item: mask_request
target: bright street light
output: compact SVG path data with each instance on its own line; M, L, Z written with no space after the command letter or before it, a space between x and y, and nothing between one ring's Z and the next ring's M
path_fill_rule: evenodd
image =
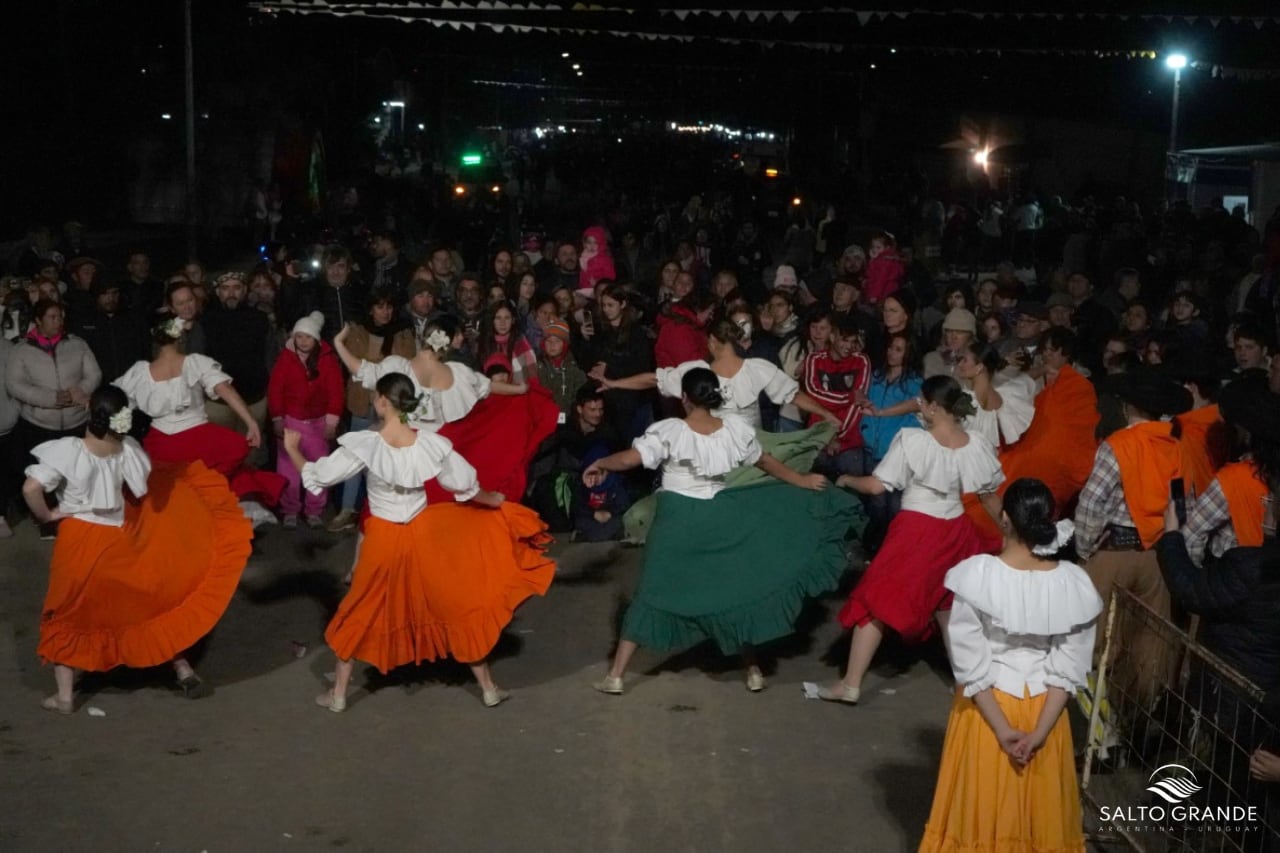
M1169 152L1177 152L1177 146L1180 88L1182 69L1188 66L1188 57L1181 53L1172 53L1166 57L1165 63L1167 68L1174 71L1174 82L1172 100L1170 133L1168 147Z

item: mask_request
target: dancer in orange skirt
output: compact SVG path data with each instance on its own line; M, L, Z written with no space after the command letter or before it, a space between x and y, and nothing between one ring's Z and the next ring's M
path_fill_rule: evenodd
M481 490L473 467L452 449L451 442L429 431L409 428L409 416L423 404L412 379L394 372L377 379L373 405L381 426L341 436L336 453L310 463L299 453L300 434L286 429L283 447L301 471L304 487L314 492L366 472L370 512L352 586L324 634L338 659L334 688L317 697L317 704L336 712L344 711L355 658L366 661L384 673L400 665L451 656L469 665L482 690L484 705L493 707L510 697L494 683L486 659L518 606L530 596L544 594L554 577L555 563L541 552L548 539L545 526L530 509L506 503L503 495ZM428 507L422 483L435 479L459 501Z
M74 670L104 671L119 665L149 667L172 661L183 693L190 699L210 693L182 655L214 626L230 601L250 552L251 528L222 476L195 462L186 467L151 470L151 461L135 440L125 437L133 422L125 392L113 386L102 386L92 395L86 436L57 439L35 447L23 493L34 517L41 523L62 521L50 566L50 582L42 613L38 654L45 663L53 663L57 692L43 701L46 710L72 714ZM50 511L43 498L46 491L56 491L58 507Z
M1040 481L1024 477L1006 489L1000 523L1005 537L999 556L981 555L962 561L947 573L945 585L955 595L948 628L950 655L957 685L947 728L938 782L920 850L924 853L1032 850L1042 853L1083 853L1085 847L1070 728L1064 709L1069 698L1086 683L1102 601L1087 574L1079 566L1053 558L1072 538L1072 522L1053 523L1055 509L1051 491Z

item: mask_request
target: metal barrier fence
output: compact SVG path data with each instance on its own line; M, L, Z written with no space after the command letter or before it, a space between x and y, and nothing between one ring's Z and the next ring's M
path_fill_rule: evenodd
M1103 644L1096 679L1080 696L1080 705L1090 719L1081 782L1086 818L1103 826L1134 849L1154 853L1180 851L1280 851L1280 784L1262 782L1250 777L1250 758L1260 747L1280 755L1280 730L1263 714L1263 693L1188 635L1119 586L1109 602L1099 640Z

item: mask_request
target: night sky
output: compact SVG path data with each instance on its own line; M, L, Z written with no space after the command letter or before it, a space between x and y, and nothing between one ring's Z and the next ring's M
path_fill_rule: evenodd
M334 178L365 168L366 119L400 80L409 82L413 125L421 118L437 136L456 139L477 125L525 125L546 119L601 118L619 127L638 120L707 120L793 132L798 156L826 149L816 142L873 120L874 144L890 151L932 149L957 135L961 116L992 113L1070 118L1167 134L1172 76L1160 60L1094 56L1091 51L1182 49L1196 60L1233 69L1280 72L1280 25L1230 21L1230 15L1268 14L1268 3L1070 4L1070 12L1104 9L1223 16L1219 22L1024 19L962 16L915 16L859 23L852 15L800 16L793 22L635 13L509 12L501 20L599 28L628 25L645 31L702 36L689 44L595 35L468 31L400 21L261 13L244 3L195 0L196 95L201 141L279 126L321 131ZM58 0L37 5L25 38L11 36L7 85L20 120L6 132L0 177L5 188L3 233L7 238L31 220L76 218L105 226L127 217L122 200L135 166L129 154L140 138L150 139L165 168L182 169L182 4L176 0ZM1280 79L1228 79L1203 66L1184 72L1181 140L1184 147L1236 144L1280 138ZM1043 4L984 3L973 10L1054 10ZM500 19L498 13L431 11L431 15L479 21ZM724 9L799 8L805 4L739 2ZM787 44L804 41L845 44L838 54ZM579 78L561 54L567 50L585 73ZM812 169L828 167L813 153ZM918 1L895 8L929 8ZM711 39L741 38L736 46Z

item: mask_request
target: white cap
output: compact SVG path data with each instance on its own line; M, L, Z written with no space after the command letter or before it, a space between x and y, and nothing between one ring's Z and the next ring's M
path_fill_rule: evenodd
M294 325L292 331L295 334L300 332L308 335L317 340L321 340L321 333L324 323L324 315L318 311L313 311L308 315L297 320Z

